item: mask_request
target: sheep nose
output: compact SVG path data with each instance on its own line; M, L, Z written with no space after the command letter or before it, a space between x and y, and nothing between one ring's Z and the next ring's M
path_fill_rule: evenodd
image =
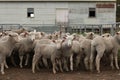
M68 46L71 46L72 42L70 39L68 42Z

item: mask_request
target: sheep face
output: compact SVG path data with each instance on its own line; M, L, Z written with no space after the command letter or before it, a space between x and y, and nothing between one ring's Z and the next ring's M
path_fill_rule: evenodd
M60 50L62 45L63 40L56 40L56 45L58 50Z
M119 42L120 42L120 31L116 33L116 37Z
M71 47L72 45L72 40L68 40L68 44L67 42L68 47Z
M103 37L110 37L112 35L110 33L106 33L101 36Z
M33 42L35 39L35 34L30 33L29 36L29 37Z
M74 36L69 36L65 38L62 42L62 46L67 48L71 48L72 47L73 39L74 41Z
M18 35L16 34L12 35L14 34L9 34L9 36L10 38L13 43L17 43L19 39L18 40Z
M84 33L86 34L86 38L89 39L93 39L94 37L94 33L92 32L88 32L90 33Z

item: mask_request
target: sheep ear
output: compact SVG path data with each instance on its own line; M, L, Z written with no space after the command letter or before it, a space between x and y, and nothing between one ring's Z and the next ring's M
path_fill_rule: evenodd
M24 35L26 38L26 34L27 36L28 34L26 31Z
M75 38L78 36L76 35L72 36Z
M65 41L63 38L62 43Z
M43 32L41 32L41 35L43 35Z
M60 34L62 34L62 31L60 31Z
M58 37L58 35L55 36Z
M50 34L49 39L52 39L52 35L51 36Z
M63 37L63 39L66 39L66 37Z
M92 36L93 34L94 33L89 34Z
M57 42L55 40L51 40L55 43Z
M23 31L27 29L23 28L22 28Z
M107 35L108 38L110 35Z
M13 35L9 34L10 37L13 37L11 36Z
M118 31L116 34L119 35Z
M7 35L7 33L6 32L2 32L2 34Z
M77 38L73 38L72 41L76 39Z
M75 34L72 40L75 40L76 38Z

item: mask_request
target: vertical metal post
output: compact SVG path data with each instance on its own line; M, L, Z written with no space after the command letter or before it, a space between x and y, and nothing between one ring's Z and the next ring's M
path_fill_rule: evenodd
M84 27L84 32L86 32L86 24Z
M110 29L111 29L111 34L113 37L114 33L114 26L113 23Z
M2 33L3 31L3 25L1 25Z
M82 34L81 24L80 27L80 34Z
M92 32L94 32L94 28L92 24Z
M100 35L104 34L103 33L103 29L102 25L99 25L100 29Z
M73 26L71 26L71 31L69 32L73 33Z

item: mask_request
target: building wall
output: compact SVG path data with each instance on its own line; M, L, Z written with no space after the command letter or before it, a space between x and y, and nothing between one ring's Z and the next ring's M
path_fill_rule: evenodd
M56 9L68 9L69 13L68 18L69 24L92 24L111 23L115 23L116 21L116 7L115 8L97 8L96 7L96 5L97 3L101 3L103 2L0 2L0 24L55 24L56 22ZM96 11L96 18L90 18L88 17L89 9L90 8L96 8ZM33 18L28 18L27 15L27 8L34 8L35 17ZM114 2L111 3L114 3L116 5L116 3ZM110 3L110 2L106 2L106 3Z
M71 12L73 13L70 13L70 18L69 16L70 20L70 24L71 23L75 24L73 23L79 24L77 23L84 24L104 24L109 23L107 24L111 23L115 23L116 21L116 7L112 8L97 8L96 7L96 4L101 4L97 2L98 3L95 2L93 3L71 3L69 7L71 7L69 8L75 10ZM89 18L88 13L89 15L89 8L95 8L97 9L96 10L96 17L94 18ZM108 3L110 2L106 2L106 4ZM115 6L115 3L114 4Z

